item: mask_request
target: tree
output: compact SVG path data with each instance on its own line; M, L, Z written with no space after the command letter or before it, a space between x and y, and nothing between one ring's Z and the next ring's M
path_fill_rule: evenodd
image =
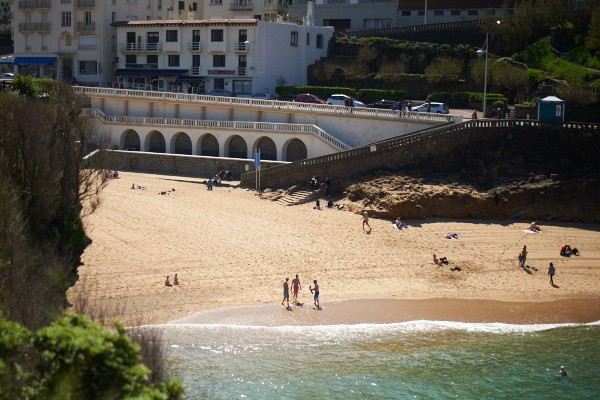
M512 100L519 95L526 93L529 84L526 73L527 69L520 65L515 64L510 58L501 58L496 60L491 67L491 83L497 87L503 88L507 98Z
M153 385L148 383L150 370L140 362L139 346L132 342L121 326L117 325L115 331L109 331L99 324L93 323L85 316L74 314L65 314L48 326L33 334L19 324L6 321L0 313L0 399L26 398L31 399L147 399L177 400L181 398L183 390L179 381L168 381Z
M600 51L600 7L598 7L593 11L586 38L586 45L589 50L593 52L597 52Z
M463 64L461 61L454 58L444 57L437 58L425 68L425 73L429 82L438 83L436 82L451 81L456 81L461 76L463 69Z

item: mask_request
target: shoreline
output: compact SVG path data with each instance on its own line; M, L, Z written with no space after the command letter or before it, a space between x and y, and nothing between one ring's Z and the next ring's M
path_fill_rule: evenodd
M578 299L567 299L539 302L529 302L471 299L443 298L429 299L360 299L344 300L322 303L322 310L315 310L312 303L305 302L302 306L291 306L291 311L277 304L269 304L238 306L203 310L189 316L168 322L169 325L178 324L212 324L236 326L266 326L270 327L283 326L347 325L368 324L389 324L413 321L437 321L471 323L498 323L520 325L563 324L571 323L580 324L592 323L600 321L600 298Z

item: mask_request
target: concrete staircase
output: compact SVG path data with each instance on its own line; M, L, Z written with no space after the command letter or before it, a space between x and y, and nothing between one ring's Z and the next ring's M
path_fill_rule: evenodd
M310 201L312 196L319 193L319 191L311 191L309 184L296 187L296 189L288 193L284 196L276 201L279 205L288 206L302 204Z

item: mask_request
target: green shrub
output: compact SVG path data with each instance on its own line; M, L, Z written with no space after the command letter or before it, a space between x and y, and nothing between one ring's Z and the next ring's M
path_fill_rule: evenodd
M398 101L406 99L406 90L391 90L369 89L360 89L358 95L360 100L366 103L371 103L383 99L390 100L394 100Z
M310 86L278 86L275 91L281 96L285 98L293 97L297 94L310 93L319 97L325 100L333 94L345 94L352 97L357 97L358 95L356 90L348 87L332 87Z
M479 92L433 92L428 95L426 101L443 102L454 108L473 108L483 103L483 93ZM487 93L487 103L491 104L497 101L507 104L508 102L507 98L502 94L498 93Z

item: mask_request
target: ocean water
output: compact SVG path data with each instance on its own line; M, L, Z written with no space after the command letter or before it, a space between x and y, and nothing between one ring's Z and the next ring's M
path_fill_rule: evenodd
M600 324L523 325L421 321L403 323L376 325L298 326L271 327L185 324L170 324L153 327L162 330L169 376L182 378L188 399L450 399L600 399ZM561 377L556 373L563 364L569 373L568 377Z

